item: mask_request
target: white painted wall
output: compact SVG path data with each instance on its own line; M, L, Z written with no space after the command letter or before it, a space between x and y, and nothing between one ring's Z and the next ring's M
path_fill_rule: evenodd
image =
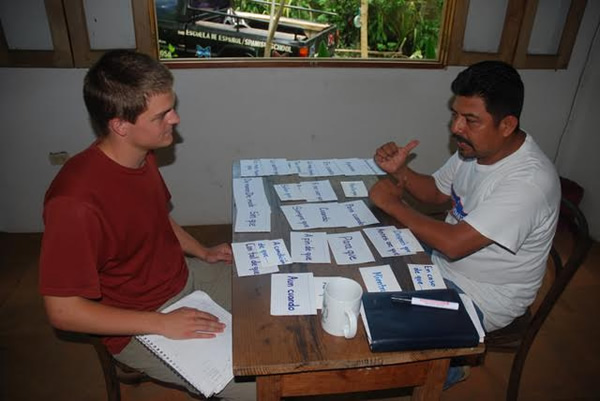
M231 221L231 164L235 159L261 157L312 158L341 157L369 157L377 146L389 140L404 142L415 137L422 140L412 167L422 172L433 172L449 156L448 107L450 82L462 68L453 67L443 70L290 68L282 69L218 69L174 70L181 120L178 130L183 142L176 144L169 164L161 168L173 196L174 216L181 224L227 223ZM0 231L22 232L43 230L41 214L44 193L58 169L48 163L48 153L65 150L74 155L93 141L82 99L81 90L85 69L19 69L1 68L0 73L0 118L3 128L0 160ZM561 136L565 128L589 48L600 17L600 2L589 2L568 70L557 71L521 71L526 87L526 100L521 125L531 133L551 159L556 154ZM582 127L572 124L562 143L582 141L594 133L583 110L573 116L583 116ZM589 172L598 161L575 158L579 171ZM598 70L600 63L597 56L587 70ZM592 223L600 227L600 220Z
M573 112L570 119L558 154L557 163L560 174L577 182L586 189L580 206L590 224L591 235L596 239L600 240L600 139L600 25L597 25L592 47L589 54L574 103Z

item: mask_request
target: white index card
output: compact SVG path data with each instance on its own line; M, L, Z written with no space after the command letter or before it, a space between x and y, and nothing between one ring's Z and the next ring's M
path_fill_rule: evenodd
M381 257L393 257L414 254L423 250L421 245L411 232L407 229L398 229L393 226L385 226L381 227L367 228L363 229L369 239L378 251Z
M336 159L336 162L340 169L346 176L369 175L373 175L373 170L369 166L363 159L355 158L348 158L346 159Z
M345 222L350 221L350 219L345 217L338 203L313 203L309 204L287 205L280 206L281 212L283 212L292 230L302 230L318 228L343 227Z
M289 165L286 159L282 158L276 159L260 159L260 162L262 171L262 175L287 175L291 174Z
M322 309L323 305L323 299L324 295L325 287L330 280L334 278L335 277L314 277L315 296L316 302L316 308L318 309Z
M260 160L256 159L241 159L240 162L240 177L257 177L262 175L262 168Z
M263 265L267 266L276 265L283 265L292 263L291 257L282 238L274 240L269 240L255 241L258 251L259 257Z
M235 232L270 232L271 228L271 212L270 208L259 208L255 207L251 208L244 206L236 206L236 211Z
M274 185L274 188L279 197L281 201L292 201L305 200L304 194L303 194L301 189L301 185L297 183L287 183L285 184L278 184Z
M445 284L444 280L438 267L432 264L407 264L414 286L415 290L443 289L447 288Z
M387 173L378 166L374 160L375 159L365 159L366 164L373 170L374 174L379 175L386 175Z
M395 226L383 226L381 227L365 228L363 230L369 239L382 257L393 257L417 253L400 244L394 234Z
M322 232L309 233L307 232L296 232L292 231L290 234L290 238L292 254L292 261L300 263L331 263L329 249L327 241L327 234Z
M368 192L366 187L363 181L342 181L341 183L345 196L349 198L354 197L368 197Z
M284 273L282 274L273 274L271 277L271 299L270 312L272 316L293 315L313 315L317 314L314 282L312 273Z
M328 241L336 262L340 265L355 264L373 262L374 258L365 240L360 231L353 232L332 234L328 234Z
M310 228L322 228L345 227L347 223L351 221L349 217L343 211L339 203L314 203L306 206L308 206L307 218Z
M401 291L401 288L392 270L390 265L380 265L382 266L364 267L359 268L362 277L368 292L382 292Z
M307 214L311 213L310 205L282 205L280 208L284 214L292 230L304 230L308 229L315 228L310 225L307 219Z
M358 201L345 202L340 204L345 213L350 217L351 223L346 227L368 226L366 225L378 224L379 222L371 211L366 205L363 200L356 200Z
M237 272L239 277L263 274L277 272L278 270L278 265L264 265L264 257L260 256L258 245L256 242L246 242L244 243L233 243L231 244L236 267Z
M290 174L296 174L296 175L300 174L302 161L298 160L294 160L292 161L288 161L288 163Z
M321 180L319 181L307 181L300 183L300 189L305 199L309 202L317 202L330 201L337 200L337 196L328 180Z
M246 177L244 178L237 178L233 179L233 190L234 200L237 207L258 208L261 209L270 208L269 204L266 197L263 180L261 177Z
M398 229L396 228L393 232L396 240L400 243L403 248L412 253L425 252L421 244L410 230L406 228L404 229Z
M323 167L322 163L316 160L299 160L297 164L299 169L299 177L320 177L325 176L328 174Z
M321 160L322 165L322 169L327 175L328 176L335 176L344 175L342 171L339 167L335 159L328 159L326 160Z

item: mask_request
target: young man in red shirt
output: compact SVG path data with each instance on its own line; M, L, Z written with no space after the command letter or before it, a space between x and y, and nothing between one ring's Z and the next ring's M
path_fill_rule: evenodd
M70 159L63 167L48 189L44 204L45 227L40 264L40 289L51 324L59 329L102 335L104 343L115 358L160 380L183 385L196 392L132 336L143 334L159 334L173 339L210 338L222 332L225 326L209 313L185 307L163 315L160 310L195 290L202 289L225 309L230 309L230 281L232 253L228 243L206 248L180 227L169 215L170 194L159 172L153 151L173 144L173 128L178 124L172 75L166 67L148 56L130 51L117 50L106 54L87 72L84 84L84 100L98 138L89 148ZM254 390L250 384L238 385L232 382L219 396L234 399L254 399ZM194 257L185 259L184 253Z

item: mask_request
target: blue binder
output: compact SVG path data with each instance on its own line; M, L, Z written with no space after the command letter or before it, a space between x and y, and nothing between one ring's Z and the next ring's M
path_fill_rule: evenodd
M370 336L370 347L373 352L431 349L436 348L457 348L478 346L479 340L479 335L457 292L451 289L411 291L376 293L365 293L362 298L364 310ZM392 302L391 295L402 297L415 297L433 299L455 302L459 303L459 310L450 310L411 305L412 304Z

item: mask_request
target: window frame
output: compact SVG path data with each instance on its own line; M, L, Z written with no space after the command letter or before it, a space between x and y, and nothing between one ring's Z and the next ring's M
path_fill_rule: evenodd
M453 21L448 60L448 65L456 65L467 66L480 61L489 60L496 60L511 63L515 47L518 41L520 27L523 16L523 11L524 5L523 0L509 0L507 5L503 28L497 52L481 52L467 51L463 50L463 42L468 18L469 0L457 2Z
M7 67L38 67L42 66L55 67L73 67L69 37L66 19L63 12L63 5L61 0L45 0L44 3L48 19L54 50L19 50L9 49L0 20L0 66Z
M539 55L528 54L527 52L538 6L540 0L528 0L525 9L521 29L521 33L516 47L513 65L517 68L544 69L567 69L572 51L583 17L587 4L587 0L572 0L569 9L562 32L557 54Z
M468 65L485 60L498 60L506 62L520 69L563 69L567 68L575 41L581 24L588 0L572 0L562 33L557 54L553 55L537 55L527 54L530 39L533 28L539 0L509 0L508 2L500 44L496 53L476 52L465 51L462 48L468 15L469 0L458 2L453 19L453 28L451 37L450 52L448 59L448 65Z
M467 65L484 60L502 60L518 68L561 69L567 68L588 0L572 0L565 23L556 55L532 55L527 52L539 0L508 0L507 8L498 53L466 52L462 48L468 15L469 0L445 0L440 28L439 59L434 60L330 59L324 58L294 59L263 59L161 60L165 64L174 69L183 68L266 68L313 67L439 69L454 65ZM44 0L54 50L9 50L0 20L0 67L40 67L85 68L91 66L106 50L91 50L89 42L83 0ZM154 0L130 0L131 4L136 44L135 50L148 54L158 59L158 42Z
M70 32L78 32L71 39L71 46L73 53L73 58L75 66L91 66L108 50L95 50L91 49L89 39L89 32L87 26L83 0L63 0L68 27ZM151 55L156 58L158 57L156 31L154 31L151 21L155 20L153 11L154 3L152 0L131 0L132 14L135 36L136 46L134 50Z
M349 68L388 68L431 69L444 69L447 65L447 59L449 39L449 34L451 30L451 12L455 4L463 0L445 0L440 25L440 40L438 44L438 50L439 56L437 60L405 60L363 59L303 58L278 59L266 58L246 59L242 58L228 59L210 59L196 60L192 59L178 60L159 60L164 64L173 69L206 68L241 68L318 67ZM151 21L152 31L158 32L156 19L154 15L154 2L150 0L152 17Z

